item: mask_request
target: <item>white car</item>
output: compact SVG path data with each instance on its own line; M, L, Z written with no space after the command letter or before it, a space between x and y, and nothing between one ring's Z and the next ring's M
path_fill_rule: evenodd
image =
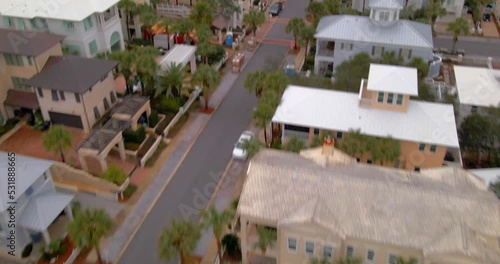
M249 131L244 131L240 136L237 143L236 143L234 148L233 151L233 158L236 159L246 160L248 155L246 151L243 147L243 145L244 141L248 141L252 139L254 136L253 132Z

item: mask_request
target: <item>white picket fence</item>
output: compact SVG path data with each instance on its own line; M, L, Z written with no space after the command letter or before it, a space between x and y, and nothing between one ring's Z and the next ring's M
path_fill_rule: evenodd
M189 16L191 12L191 8L187 6L183 5L179 5L164 3L161 3L157 4L157 14L160 16L164 16L169 17L173 16L182 17L187 17Z

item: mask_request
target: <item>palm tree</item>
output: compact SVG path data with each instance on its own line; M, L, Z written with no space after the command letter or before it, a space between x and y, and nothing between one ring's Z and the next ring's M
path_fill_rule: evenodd
M102 263L102 259L99 248L101 238L109 234L113 224L113 222L103 209L85 209L87 210L81 211L74 215L74 220L70 222L67 228L68 230L68 234L72 241L80 248L94 248L96 251L99 263Z
M323 3L326 13L326 14L331 15L336 15L340 13L341 5L341 1L339 0L324 0Z
M306 16L309 21L313 22L314 29L317 26L321 18L326 15L325 5L324 7L323 3L314 1L309 4L306 9Z
M264 24L266 22L266 18L264 12L255 10L251 10L246 14L244 15L243 19L243 23L253 32L253 36L255 37L257 28Z
M209 25L203 24L198 24L195 28L195 35L198 43L209 43L212 36L213 35L212 30L211 30Z
M452 52L456 52L456 46L458 39L460 35L466 35L470 34L470 28L468 22L465 18L461 17L459 17L452 22L448 24L448 26L447 31L453 34L453 39Z
M413 257L408 258L410 259L405 259L401 257L399 257L396 262L396 264L416 264L418 263L418 259L417 259Z
M215 90L221 78L220 73L212 67L208 65L204 64L199 67L193 75L191 80L193 85L197 85L201 86L205 100L205 110L209 110L208 109L209 94L214 90Z
M225 228L230 224L233 219L234 215L232 211L226 210L219 213L214 205L207 210L201 213L201 217L207 226L211 226L216 240L219 259L222 260L222 238Z
M252 138L251 140L245 140L243 143L243 149L246 150L248 158L252 158L257 154L260 149L261 145L260 141L256 138ZM233 207L236 212L237 206L237 205L236 203L236 207Z
M255 250L256 249L260 249L264 255L268 247L272 247L276 241L277 237L277 234L275 230L264 226L257 226L258 240L254 245Z
M117 61L119 62L118 67L118 72L125 78L127 87L127 92L129 92L129 87L132 85L133 81L133 72L132 67L135 55L128 50L124 50L122 51L114 52L110 54L109 53L108 59Z
M70 132L63 126L59 125L53 125L48 131L43 133L43 144L46 149L55 153L60 153L62 162L65 162L63 151L71 147L72 143L72 136Z
M160 78L159 84L156 88L154 96L155 98L166 91L167 97L180 96L182 87L187 74L186 68L181 64L177 64L173 61L170 66L164 71Z
M288 33L292 32L294 37L294 49L297 49L298 45L298 41L299 35L301 31L305 26L305 25L304 21L300 18L295 17L295 18L290 19L286 27L286 32Z
M289 83L289 79L287 75L282 71L278 71L280 72L275 72L269 73L265 80L264 87L263 91L271 91L275 92L279 95L281 96L288 85Z
M392 65L403 65L404 61L404 58L400 56L396 55L397 54L393 51L389 52L385 52L380 59L379 63L381 64Z
M266 146L269 146L268 142L267 131L267 127L268 125L271 121L273 116L276 109L270 102L269 99L265 98L264 100L259 100L257 106L252 115L255 121L255 125L260 128L264 130L264 137ZM270 93L266 93L266 95L270 94L271 95Z
M443 8L443 4L442 0L431 0L430 4L428 4L428 5L424 12L426 17L431 20L431 27L434 33L435 29L435 23L438 17L439 17L443 16L447 14L447 12L445 8Z
M159 67L158 63L156 61L157 56L153 54L148 53L144 49L143 52L137 54L135 66L137 70L137 74L142 82L142 93L147 95L146 90L148 93L153 90L154 84L154 79L158 71Z
M160 19L157 14L156 10L151 5L147 4L141 4L137 6L137 12L139 16L139 20L143 23L143 25L149 28L154 25L157 24ZM154 39L150 39L151 42Z
M306 57L308 53L310 48L310 44L313 40L314 42L314 35L316 32L316 28L310 25L306 25L300 30L299 37L300 42L306 47Z
M193 23L197 25L202 24L204 24L208 26L211 26L213 22L214 18L213 14L214 10L212 6L210 5L208 1L204 0L200 0L195 4L191 10L190 16L189 17Z
M179 256L181 264L187 264L187 257L193 252L196 247L197 243L201 236L201 226L198 225L189 220L185 220L181 221L175 219L171 221L170 227L165 229L162 233L159 239L159 254L161 259L166 260L170 260L176 257L177 253Z
M255 93L256 97L259 98L262 96L263 87L264 87L268 72L263 70L260 70L249 74L245 80L244 85L245 88L249 90L250 93Z
M130 42L131 37L129 23L130 25L129 21L130 15L134 13L137 7L137 5L135 1L133 0L120 0L120 2L118 4L118 8L123 9L126 16L126 26L128 39Z
M188 42L189 33L191 33L194 27L194 25L192 21L188 18L180 18L182 19L177 19L173 25L172 26L172 30L178 34L182 35L182 36L186 37L186 41L184 42Z
M426 61L419 57L416 57L412 59L408 65L409 66L415 68L417 68L419 81L426 77L428 76L429 68L429 66Z

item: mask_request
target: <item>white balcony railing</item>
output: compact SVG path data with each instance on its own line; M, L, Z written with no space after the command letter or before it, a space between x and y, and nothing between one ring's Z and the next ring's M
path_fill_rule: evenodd
M163 16L170 17L172 16L177 17L187 17L190 15L191 9L190 7L183 5L179 5L164 3L159 3L157 6L157 12L159 16Z

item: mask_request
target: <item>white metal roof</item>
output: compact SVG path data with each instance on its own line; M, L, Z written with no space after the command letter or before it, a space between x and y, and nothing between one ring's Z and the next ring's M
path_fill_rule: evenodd
M316 31L315 38L320 39L343 40L359 42L408 47L433 48L432 30L430 25L412 21L404 20L400 20L389 26L381 26L375 23L372 23L369 17L348 15L333 15L331 16L326 16L321 19Z
M48 0L1 0L0 13L2 16L17 17L31 19L36 17L41 18L74 21L81 21L93 14L104 12L111 7L117 4L121 0Z
M379 8L392 9L396 9L400 10L403 8L401 4L398 2L394 0L370 0L369 5L370 8Z
M485 68L461 66L454 66L454 70L459 100L461 104L480 106L484 107L495 106L500 107L500 70Z
M418 96L418 74L416 68L389 65L375 64L370 64L367 89L373 91L380 91L392 93L403 94L414 96Z
M487 168L483 169L473 169L468 171L470 172L478 177L479 177L484 180L487 185L488 185L497 181L500 180L500 168Z
M72 200L74 196L73 195L51 192L45 193L32 197L28 202L21 215L19 222L20 225L31 230L39 231L43 231L47 229L50 225Z
M185 66L189 63L191 59L195 54L197 47L191 45L177 44L162 58L161 59L159 63L160 67L164 70L168 69L172 63L179 64L183 64L181 65Z
M384 137L390 136L396 139L417 142L453 147L459 147L454 115L453 105L413 101L409 101L408 111L402 112L377 109L358 106L358 95L354 93L324 90L297 86L289 86L283 95L282 100L273 117L272 121L287 124L346 132L352 129L360 129L362 133L373 136Z
M16 199L22 194L40 177L52 166L53 162L45 160L37 159L15 154L15 164L10 164L11 165L15 165L16 178L15 176L16 192ZM9 168L9 157L6 152L0 152L0 168L2 176L0 179L0 212L5 211L8 206L7 202L12 202L7 192L9 184L7 176L7 172Z

